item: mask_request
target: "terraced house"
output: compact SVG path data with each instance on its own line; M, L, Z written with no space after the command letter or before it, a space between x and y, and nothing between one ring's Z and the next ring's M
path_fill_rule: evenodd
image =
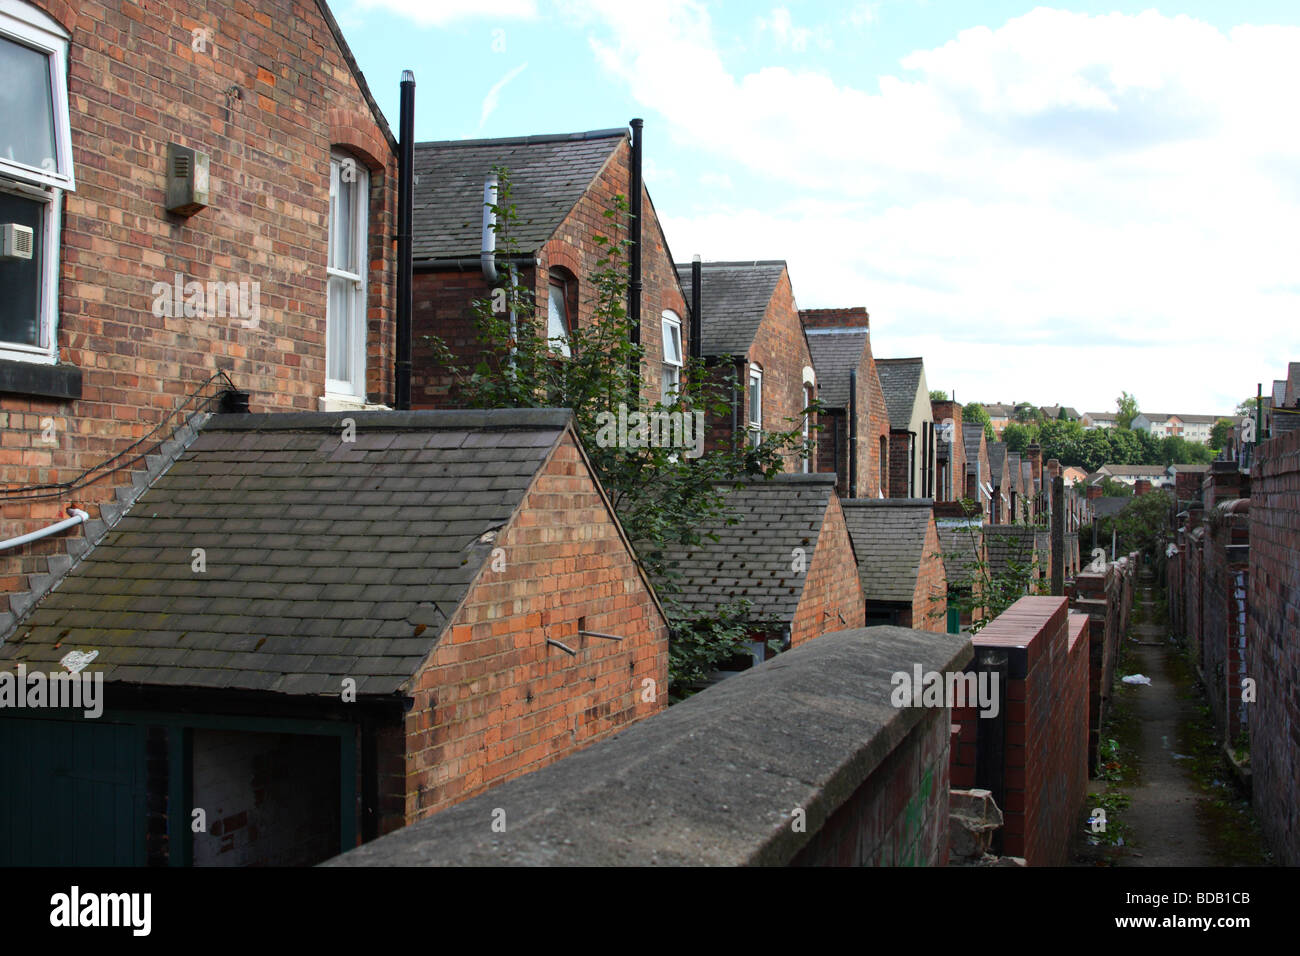
M822 428L817 437L817 471L837 473L837 492L843 497L884 497L888 482L889 438L888 412L871 348L868 312L865 308L801 310L800 314L818 382L817 396L824 410L818 419Z
M818 382L785 261L777 260L744 262L703 262L701 270L701 301L699 305L700 355L721 371L734 372L737 388L729 415L708 419L706 449L742 433L753 441L774 430L787 431L802 426L808 453L786 456L787 472L810 473L817 470L819 439L804 411L818 394ZM678 264L677 270L683 285L691 282L691 264Z
M72 514L93 519L145 470L143 456L179 426L183 415L232 384L260 411L300 411L390 403L394 389L393 314L396 142L325 3L279 0L227 9L186 1L161 6L7 0L0 3L0 51L13 94L0 102L0 218L29 237L31 256L0 260L0 425L3 429L0 540L38 531ZM65 562L71 530L0 552L0 593L15 601L45 577L48 557Z
M641 401L647 406L673 394L691 347L690 316L668 246L647 188L641 184L640 120L631 126L578 133L416 144L413 237L413 402L416 407L454 407L461 404L454 377L429 347L432 336L442 340L457 364L472 365L485 356L471 305L490 296L493 288L511 281L535 293L534 321L558 361L569 355L572 331L593 321L597 305L592 277L609 249L596 239L632 240L628 308L645 352ZM619 196L626 197L632 215L607 217ZM502 170L512 192L507 199L498 170Z
M876 365L885 398L890 424L888 497L903 498L931 497L933 493L936 455L936 433L922 358L903 358L899 359L876 359Z

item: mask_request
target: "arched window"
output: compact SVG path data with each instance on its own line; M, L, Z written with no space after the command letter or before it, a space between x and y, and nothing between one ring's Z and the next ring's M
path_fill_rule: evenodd
M547 339L551 351L565 357L570 357L570 336L576 316L577 283L567 270L560 268L553 268L549 270Z
M335 150L331 156L329 194L326 327L326 394L356 401L365 398L366 317L369 223L369 172L359 159Z
M812 424L812 412L805 412L803 423L803 445L802 470L805 474L813 472L812 457L812 441L813 437ZM805 409L812 405L814 398L814 387L810 384L805 384L803 389Z
M878 483L878 492L880 497L888 497L889 472L888 467L888 447L887 438L883 436L879 440Z

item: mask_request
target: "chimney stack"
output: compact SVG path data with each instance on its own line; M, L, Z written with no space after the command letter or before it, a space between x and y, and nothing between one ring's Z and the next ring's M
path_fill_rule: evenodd
M805 328L858 328L869 329L869 315L865 307L847 307L849 308L800 310L799 316Z
M1042 474L1042 467L1041 448L1039 444L1035 442L1028 445L1025 456L1031 463L1033 477L1036 481L1041 482Z
M1086 500L1094 500L1103 497L1103 490L1100 484L1087 485L1086 492Z
M1138 478L1134 484L1134 492L1135 496L1145 495L1152 490L1152 484L1150 480L1143 478Z

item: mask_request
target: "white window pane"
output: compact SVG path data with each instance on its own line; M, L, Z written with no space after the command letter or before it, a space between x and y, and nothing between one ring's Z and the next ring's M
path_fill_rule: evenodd
M661 385L661 394L663 402L669 402L677 393L680 381L680 368L669 364L664 364L662 368Z
M356 184L347 182L341 175L338 182L335 206L336 213L331 236L333 251L333 264L335 268L350 272L360 272L354 261L354 234L356 226L354 216L356 197Z
M567 339L568 325L567 305L565 301L564 291L561 286L552 284L549 288L548 329L548 339L552 340L551 345L552 349L567 357L570 353Z
M44 225L46 204L36 200L0 191L0 223L15 223L32 228L32 258L0 262L0 341L31 346L41 346L40 323L43 277L43 253L45 245Z
M750 380L750 420L752 424L761 425L762 421L762 396L761 377L757 376L751 375Z
M57 170L52 92L49 56L6 38L0 38L0 116L0 156L13 161L52 172Z
M351 362L354 291L352 280L331 276L328 281L328 316L327 339L328 343L327 372L328 378L338 381L350 381L352 376Z

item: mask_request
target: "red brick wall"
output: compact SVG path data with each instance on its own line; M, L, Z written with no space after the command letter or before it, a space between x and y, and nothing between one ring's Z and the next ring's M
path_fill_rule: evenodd
M889 452L887 465L889 477L887 497L896 498L916 497L920 494L918 489L915 495L909 485L911 473L912 436L907 432L891 431L889 435ZM921 453L917 447L917 454Z
M934 521L932 516L927 525L926 536L912 602L911 623L904 625L920 630L942 633L946 633L947 591L947 579L942 556L941 546Z
M803 369L812 367L812 361L795 302L788 271L783 270L749 351L749 362L762 368L763 422L764 431L768 433L796 428L802 420L802 410L806 407L803 384ZM786 455L785 470L789 472L801 472L802 464L798 455ZM749 396L747 386L740 422L748 422ZM747 384L749 371L746 367L741 384ZM725 423L729 429L730 418Z
M72 402L0 394L0 478L15 485L70 480L142 436L216 369L226 369L239 388L250 391L253 411L315 410L325 387L326 244L331 145L346 145L371 172L368 382L372 396L385 400L391 394L392 287L396 160L315 3L300 0L268 0L255 7L179 0L169 4L37 2L71 32L68 86L76 192L65 194L60 270L58 343L60 360L83 369L83 397ZM154 318L154 282L171 282L176 271L187 281L260 282L259 327L244 328L233 318ZM166 150L171 140L207 152L211 161L211 206L186 220L163 210ZM64 550L65 535L0 555L0 593L26 589L25 574L44 572L44 556ZM18 535L59 519L69 499L34 503L6 502L0 509L0 538ZM113 486L130 480L125 471L76 493L77 503L93 506L111 497ZM192 51L192 29L210 27L216 53ZM52 418L56 444L41 442L41 420ZM240 99L227 101L230 88L239 87Z
M626 139L619 144L592 185L538 253L539 268L520 270L520 284L535 289L537 299L536 320L545 322L550 268L564 268L577 280L577 325L586 326L594 320L595 306L590 279L605 251L594 240L601 235L614 240L626 238L626 223L604 217L616 195L628 196L630 144ZM430 347L423 337L441 337L461 365L470 363L482 354L471 309L471 301L490 295L489 287L477 267L463 271L419 271L413 280L413 404L422 407L454 407L459 403L450 392L452 378L433 362ZM682 321L683 350L689 353L689 318L685 299L654 208L643 189L642 272L643 284L641 341L645 348L642 400L651 405L660 399L662 352L661 312L670 308Z
M1292 431L1259 445L1251 482L1249 594L1247 673L1256 680L1256 702L1249 705L1253 801L1261 826L1280 862L1290 866L1300 865L1300 744L1295 735L1300 723L1300 640L1300 564L1295 557L1300 551L1300 431Z
M887 411L882 389L868 339L858 368L857 381L857 404L859 439L857 451L857 487L851 491L849 487L849 457L848 410L832 415L824 415L820 421L825 427L818 437L818 471L837 473L837 492L842 496L879 497L883 464L880 453L880 439L884 438L888 449L889 432ZM823 312L838 314L843 310L812 310L813 314ZM802 317L810 312L801 312Z
M1072 621L1064 597L1024 597L972 638L976 647L1006 650L1011 656L1008 685L1002 699L1005 740L1002 854L1023 857L1032 865L1065 865L1085 797L1086 725L1086 643L1077 620ZM976 786L975 769L978 758L978 721L999 718L980 718L978 708L964 707L953 710L953 723L960 726L952 759L952 787L965 788Z
M858 400L860 427L865 426L859 452L859 495L863 497L878 497L887 486L891 465L889 451L889 418L882 388L868 338L858 376L859 393ZM881 458L881 438L885 439L886 455Z
M816 549L808 566L808 574L791 627L791 648L826 633L865 626L865 604L851 542L838 498L832 494L823 522Z
M948 446L948 479L940 475L941 464L936 453L935 501L954 501L965 495L965 447L962 439L963 409L960 404L951 401L931 402L932 416L935 426L935 441L943 442L943 423L950 420L952 424L951 441Z
M507 564L501 573L485 568L415 682L415 705L406 718L402 814L385 816L381 833L424 817L503 782L553 762L666 706L668 679L667 626L570 437L565 439L532 485L515 517L496 540ZM622 642L578 635L579 628L622 636ZM576 658L544 643L550 637L578 651ZM642 699L646 680L653 681L654 700ZM392 808L393 778L389 774L387 808Z

